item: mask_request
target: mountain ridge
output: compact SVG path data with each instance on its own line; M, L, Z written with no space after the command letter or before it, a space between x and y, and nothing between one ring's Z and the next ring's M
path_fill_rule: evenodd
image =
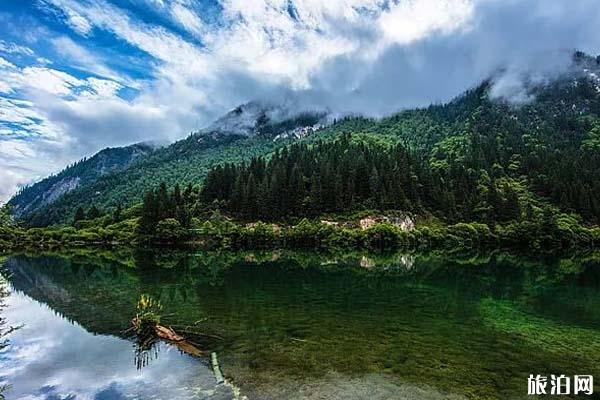
M124 169L136 162L140 158L153 152L159 146L151 142L142 142L122 147L106 147L88 158L84 158L65 168L59 172L29 186L23 188L7 202L12 208L13 214L18 218L25 215L33 210L50 205L60 197L82 185L93 183L101 176Z
M574 69L553 81L530 85L527 89L532 101L517 106L502 98L489 98L493 82L489 81L458 96L449 103L402 111L388 117L377 120L360 117L346 117L329 126L331 115L327 110L309 112L298 109L296 114L286 114L286 108L257 102L249 102L234 109L205 128L188 136L141 159L134 167L103 175L89 185L78 185L75 189L58 196L52 207L44 206L27 216L28 222L34 226L68 221L75 206L97 204L106 210L120 205L128 206L140 201L143 193L162 182L172 185L199 185L212 167L224 162L244 162L253 157L267 155L291 142L299 140L311 141L313 137L324 140L344 132L363 133L375 140L403 141L434 155L444 151L456 137L470 138L480 128L482 111L491 110L498 115L498 124L486 128L494 130L494 140L500 140L503 129L515 130L521 135L530 130L542 143L551 140L562 144L565 151L578 147L589 126L600 114L598 94L600 90L598 77L599 59L576 53L574 57ZM567 119L572 126L563 126L558 117Z
M294 137L307 134L302 128L311 129L325 123L328 113L324 111L294 111L287 107L257 102L249 102L237 107L201 130L191 133L188 137L162 147L147 143L140 143L124 147L108 148L102 150L89 158L85 158L59 172L23 189L9 200L8 204L12 207L13 214L16 218L28 220L40 218L38 211L49 207L62 198L83 187L91 187L98 183L94 195L85 197L91 203L95 203L95 194L100 194L107 188L99 180L104 177L110 181L109 176L128 170L135 160L122 160L109 168L102 168L99 164L109 154L131 153L132 157L136 156L136 166L173 161L176 165L179 161L191 158L211 148L231 144L237 140L257 138L267 142L276 138L283 139L288 131ZM136 196L136 192L122 199L125 204L129 204L129 196ZM82 170L87 172L83 178L77 174ZM133 176L136 171L130 171ZM146 151L152 147L153 151ZM155 157L148 160L151 155Z

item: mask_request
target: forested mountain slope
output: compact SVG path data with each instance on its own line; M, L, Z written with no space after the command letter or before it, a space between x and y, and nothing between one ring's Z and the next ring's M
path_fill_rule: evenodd
M156 146L151 143L139 143L130 146L117 148L106 148L89 158L81 160L66 168L59 173L46 178L41 181L20 190L10 201L14 215L18 217L25 217L36 210L50 205L66 194L80 187L84 187L92 184L102 176L123 170L155 150Z
M126 207L142 200L144 193L161 182L186 184L200 182L214 164L230 161L246 160L256 155L266 154L287 141L286 136L296 137L298 130L309 132L319 126L327 115L323 112L304 112L292 114L284 114L284 110L269 107L262 110L256 104L240 106L207 128L192 134L184 139L157 150L137 162L129 168L101 176L100 179L88 180L69 191L57 196L51 206L41 203L36 203L28 209L28 213L18 213L29 226L42 226L71 220L75 209L82 205L86 209L93 205L102 210L110 210L119 206ZM18 206L24 197L20 194L10 201L11 205ZM71 171L65 170L57 177L71 176ZM285 119L273 117L277 113L285 116ZM37 188L43 192L47 185L43 185Z
M55 202L28 216L27 221L34 226L70 221L76 209L94 204L104 211L141 202L145 192L165 182L167 187L190 184L201 187L208 172L219 164L231 163L229 169L237 171L225 179L213 170L210 179L233 188L239 180L237 196L249 196L248 187L275 194L273 179L288 190L292 182L298 181L302 187L295 208L274 207L266 200L253 206L279 211L273 215L263 215L235 207L231 192L211 195L203 190L203 201L221 201L227 210L247 217L282 218L296 214L316 215L320 212L334 212L365 208L385 209L402 208L432 212L450 220L495 220L519 213L525 214L545 204L580 215L584 223L598 223L600 219L600 181L597 177L600 170L600 96L596 60L579 54L575 59L575 70L549 83L528 87L530 101L519 105L491 96L491 84L487 82L446 104L405 111L383 119L345 118L325 127L320 126L318 117L303 116L282 122L254 122L252 134L226 132L218 130L200 132L155 152L126 170L106 175L89 185L82 186L62 196ZM357 180L368 186L372 196L365 191L350 202L334 198L330 204L312 209L302 206L315 187L347 196L354 192L347 187L357 184ZM348 146L334 148L320 157L311 149L348 135ZM284 168L268 164L275 150L288 146L293 141L306 147L293 154L278 152L276 159ZM406 184L401 189L407 201L399 203L390 193L390 183L397 177ZM312 125L319 128L302 135L281 135L295 128ZM340 169L344 152L356 151L355 163ZM260 157L253 162L263 165L260 178L247 170L250 159ZM411 169L406 170L390 153L410 159ZM315 164L320 170L299 167L302 162ZM273 140L282 136L290 136L284 140ZM422 198L428 192L429 200Z
M520 221L539 221L552 218L560 212L573 214L585 225L600 223L600 181L597 177L600 170L600 99L597 80L581 76L575 80L561 80L532 90L533 102L520 106L489 98L490 85L486 83L448 104L410 111L379 121L356 118L341 121L289 146L281 147L267 157L254 157L250 162L216 165L207 176L195 204L193 195L169 197L164 187L147 194L142 214L149 217L145 225L151 227L162 218L180 218L183 226L199 210L217 208L241 219L281 221L286 219L365 210L397 210L435 216L446 222L477 221L490 225Z

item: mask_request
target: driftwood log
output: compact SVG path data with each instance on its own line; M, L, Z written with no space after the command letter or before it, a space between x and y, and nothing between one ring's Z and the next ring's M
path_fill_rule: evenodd
M199 348L198 345L191 341L180 335L171 328L162 326L158 324L154 326L154 332L158 338L162 339L174 345L181 351L192 356L201 358L202 357L208 357L210 353Z
M142 324L134 319L132 322L132 327L128 330L135 330L139 341L146 344L148 349L155 340L161 339L175 346L181 351L189 355L200 358L208 357L216 380L217 385L224 385L230 388L236 400L247 400L247 397L240 394L240 389L232 383L225 379L221 371L216 352L209 352L201 349L199 345L190 340L178 333L171 327L166 327L159 324ZM223 340L221 337L214 335L201 334L192 332L191 335L214 339Z

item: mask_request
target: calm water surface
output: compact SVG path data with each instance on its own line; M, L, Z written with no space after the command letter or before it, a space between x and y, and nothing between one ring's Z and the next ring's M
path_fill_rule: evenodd
M12 384L6 398L25 399L225 399L234 397L230 389L217 384L206 360L194 359L165 344L140 355L131 339L123 334L135 312L135 303L141 294L149 294L164 305L163 323L223 338L205 342L206 349L218 353L224 374L250 399L526 399L528 374L595 374L597 394L600 390L600 262L592 256L544 260L531 260L504 254L464 257L437 254L373 256L360 254L328 255L295 252L235 253L172 253L86 252L48 255L16 255L3 260L12 291L4 315L14 325L24 325L10 336L10 344L0 355L0 381Z

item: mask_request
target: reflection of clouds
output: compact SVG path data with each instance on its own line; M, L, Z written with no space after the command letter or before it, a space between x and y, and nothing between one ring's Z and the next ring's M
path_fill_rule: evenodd
M212 391L214 379L209 368L196 360L180 354L174 347L161 345L159 357L141 370L137 370L134 361L134 348L132 343L112 336L93 335L80 326L69 322L46 306L36 302L25 295L13 292L9 298L5 315L11 324L23 323L25 327L11 335L11 345L0 357L2 361L2 379L14 386L9 393L10 398L21 399L67 399L71 397L79 399L106 399L139 398L167 399L206 398Z

